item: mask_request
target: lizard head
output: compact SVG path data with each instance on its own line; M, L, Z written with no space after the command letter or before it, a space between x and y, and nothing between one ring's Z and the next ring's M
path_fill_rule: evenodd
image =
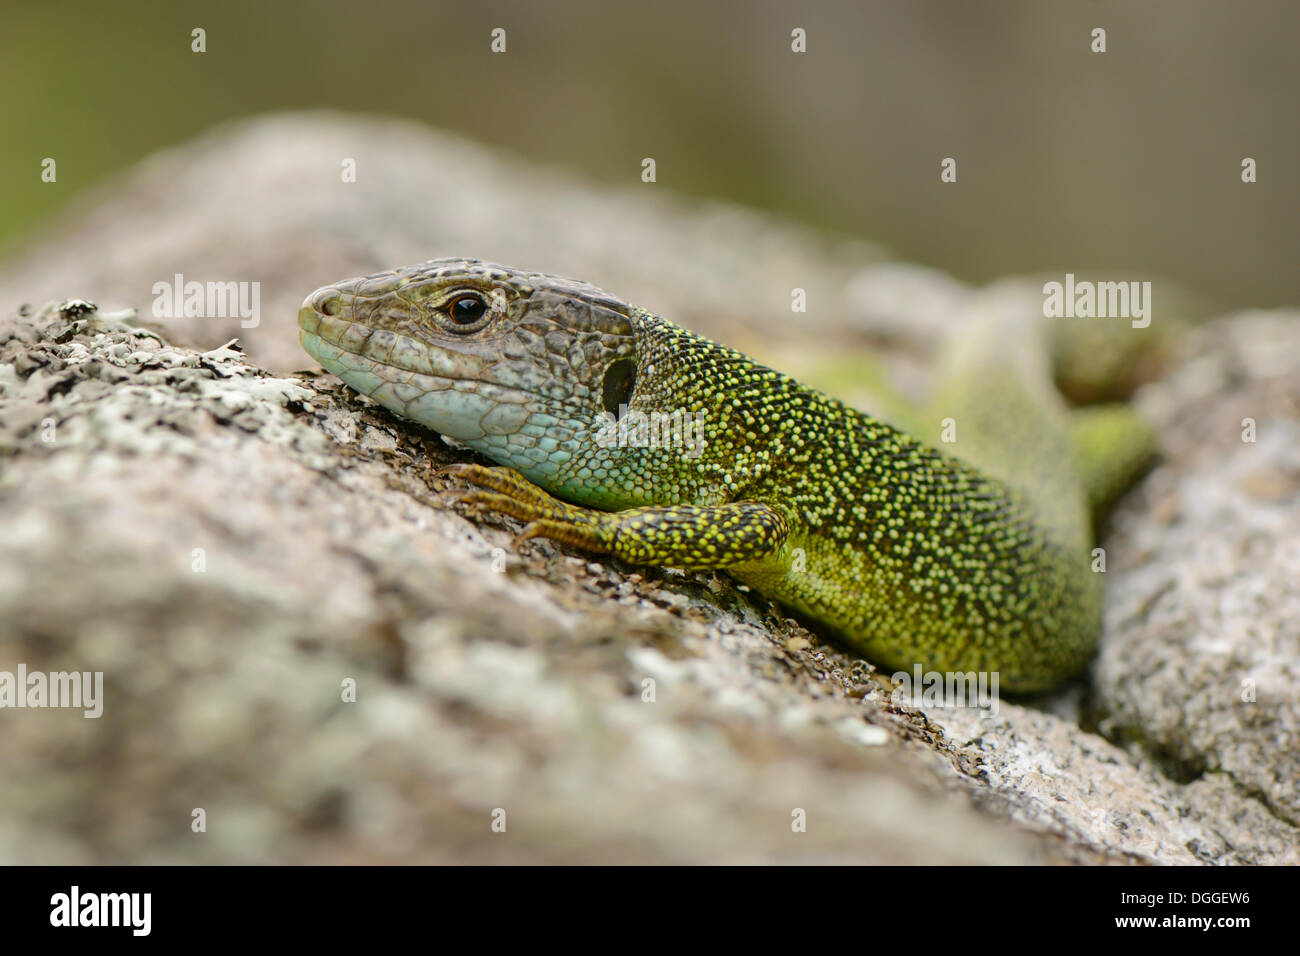
M398 415L457 440L545 486L553 486L575 470L588 470L597 431L630 400L636 380L637 341L631 306L591 285L550 275L521 272L475 259L443 259L327 285L308 295L298 314L302 347L328 371Z

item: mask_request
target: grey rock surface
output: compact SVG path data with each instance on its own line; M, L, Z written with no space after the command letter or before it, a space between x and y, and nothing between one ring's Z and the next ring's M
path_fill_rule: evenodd
M270 117L225 129L152 161L0 271L0 671L103 670L104 716L57 710L0 710L0 862L373 862L1300 863L1297 756L1300 497L1300 315L1284 312L1233 315L1196 329L1175 374L1140 391L1137 403L1159 428L1164 460L1107 523L1107 626L1092 673L1049 699L1002 702L995 716L907 703L875 669L725 577L626 567L539 542L515 549L510 521L458 513L429 467L468 456L351 393L292 354L295 304L317 283L439 254L470 253L584 276L729 342L793 349L811 325L790 322L790 287L819 290L816 326L827 344L861 341L860 302L918 301L931 326L1006 297L1006 287L979 293L910 269L892 299L866 245L831 242L759 216L582 184L405 124L315 116ZM171 275L263 280L263 322L256 330L199 319L146 333L151 284ZM390 178L349 195L318 143L365 145ZM18 301L101 296L101 313L14 312ZM139 308L139 320L105 314L108 305ZM194 809L206 811L206 832L192 831Z
M1109 546L1126 565L1111 583L1106 628L1118 637L1104 643L1095 671L1094 692L1101 731L1157 757L1172 779L1189 782L1215 781L1256 801L1281 824L1300 826L1300 529L1300 312L1246 313L1203 329L1204 351L1163 383L1141 397L1144 414L1159 425L1168 459L1131 498Z

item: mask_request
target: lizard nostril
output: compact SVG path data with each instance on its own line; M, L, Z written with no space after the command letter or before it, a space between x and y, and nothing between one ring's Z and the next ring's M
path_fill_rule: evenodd
M342 301L336 296L328 296L317 302L317 307L320 312L327 316L334 316L338 315L342 308Z

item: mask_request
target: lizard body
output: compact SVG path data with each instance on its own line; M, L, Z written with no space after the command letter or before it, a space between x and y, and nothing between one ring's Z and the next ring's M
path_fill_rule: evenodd
M460 467L478 489L467 500L530 522L524 535L548 537L635 563L722 570L762 593L830 626L852 647L880 665L948 672L998 671L1003 689L1022 692L1046 690L1077 671L1093 651L1100 624L1100 577L1091 570L1090 471L1077 457L1064 407L1018 364L981 345L961 352L943 398L969 437L957 443L958 457L585 283L464 259L445 259L327 286L309 295L299 314L301 343L323 367L398 415L463 442L506 468ZM628 426L647 419L679 426L667 446ZM1150 436L1121 415L1114 432L1134 448ZM1108 421L1093 418L1086 444L1107 452ZM1122 459L1137 464L1146 454L1140 450Z

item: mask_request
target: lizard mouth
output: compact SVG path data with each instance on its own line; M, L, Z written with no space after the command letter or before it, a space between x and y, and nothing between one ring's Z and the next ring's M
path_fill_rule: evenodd
M327 371L339 378L352 389L367 396L398 416L458 440L473 443L493 434L505 435L517 433L540 404L532 393L482 380L417 372L395 362L378 359L335 343L302 325L299 336L302 347ZM404 339L413 349L417 343Z
M310 294L298 311L299 339L305 350L329 371L360 391L366 391L343 373L362 369L375 372L387 370L386 379L395 383L415 377L435 380L425 384L429 388L448 388L457 380L476 380L472 359L394 330L376 325L356 314L355 297L332 287L326 287Z

